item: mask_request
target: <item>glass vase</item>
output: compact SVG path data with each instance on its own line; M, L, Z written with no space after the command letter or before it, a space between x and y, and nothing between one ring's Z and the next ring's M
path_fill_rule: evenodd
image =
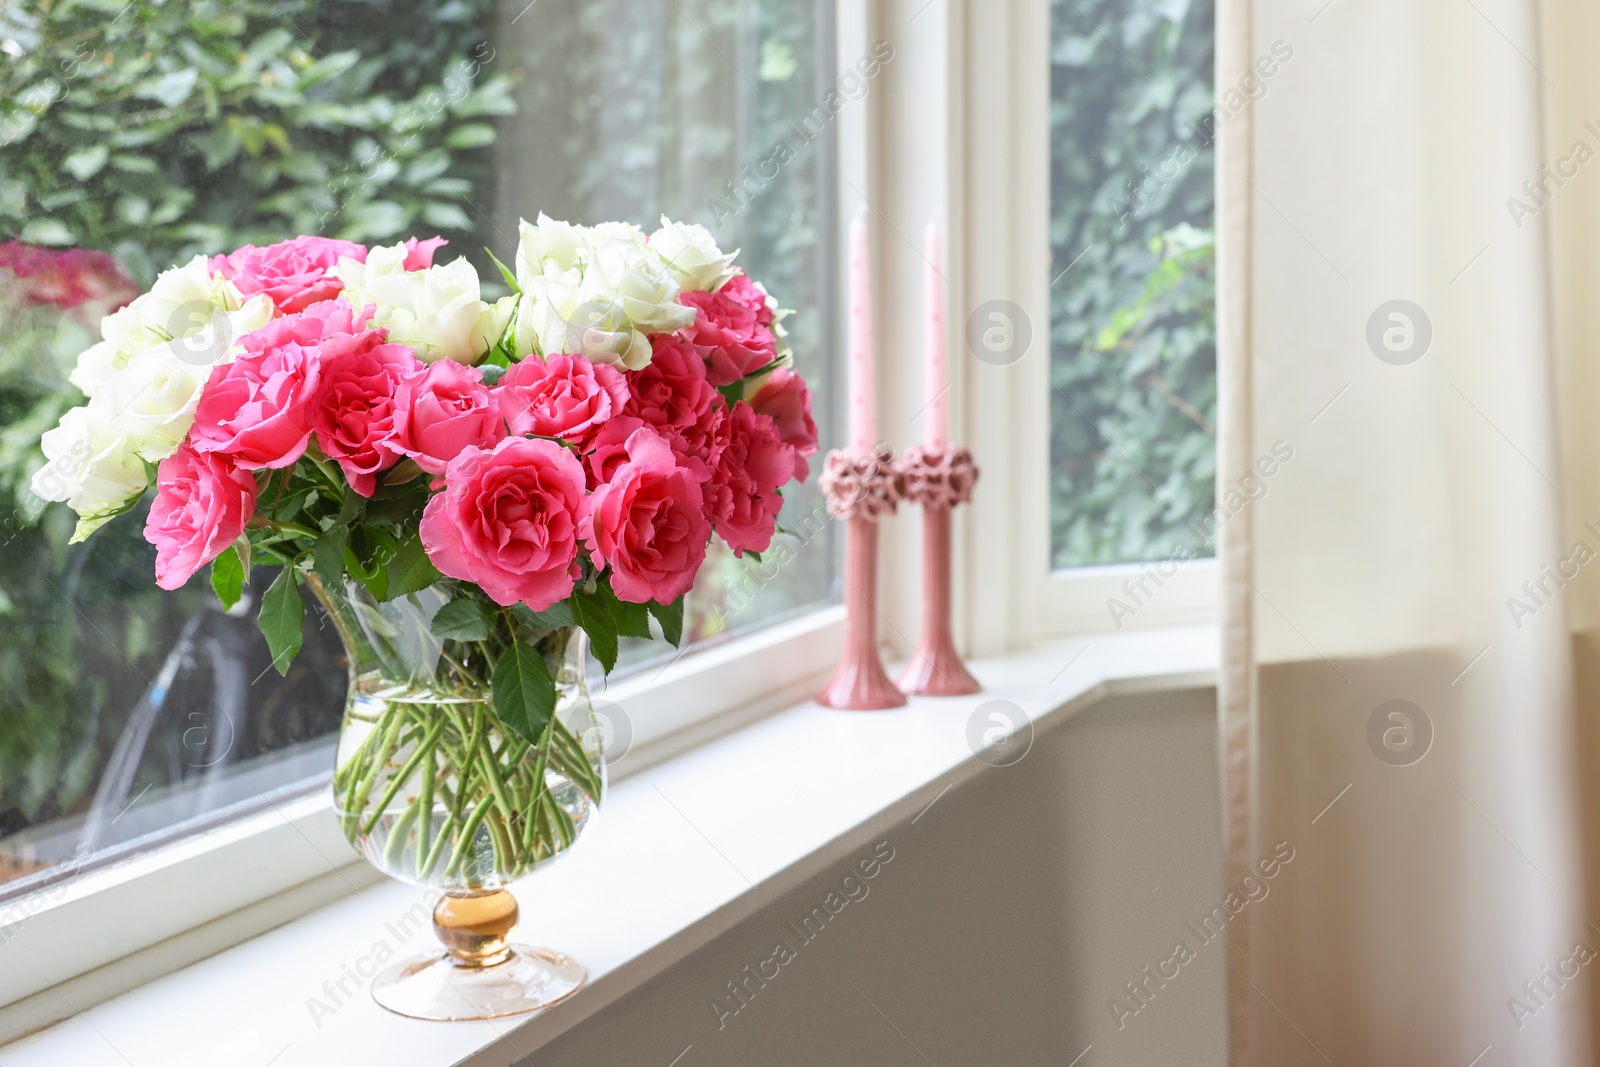
M488 635L459 640L435 636L433 621L452 593L438 586L382 602L357 581L333 591L312 576L307 581L322 602L344 646L351 678L333 776L334 808L346 838L370 863L391 877L440 892L432 917L442 949L395 963L375 977L371 990L377 1003L404 1016L446 1020L491 1018L543 1008L574 993L586 979L584 966L564 954L509 941L518 906L506 886L566 853L588 827L604 789L604 763L586 682L587 638L573 627L540 628L530 615L485 611L494 623ZM505 726L496 715L490 680L495 659L512 640L533 648L542 656L557 696L554 714L531 742Z

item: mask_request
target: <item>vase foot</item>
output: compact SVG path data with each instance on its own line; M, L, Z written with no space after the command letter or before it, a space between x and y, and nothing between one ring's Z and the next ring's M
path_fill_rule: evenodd
M396 963L375 977L371 989L374 1000L387 1010L412 1018L442 1021L485 1020L542 1009L569 997L585 984L587 973L584 965L562 953L518 944L511 946L509 958L493 966L466 966L442 950Z

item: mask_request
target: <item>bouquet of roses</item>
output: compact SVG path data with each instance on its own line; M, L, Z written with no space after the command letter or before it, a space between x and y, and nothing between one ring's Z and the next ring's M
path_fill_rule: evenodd
M715 533L737 554L761 552L773 537L784 484L805 474L817 444L806 387L792 368L778 307L699 226L668 222L649 235L631 224L572 225L544 218L523 224L512 267L497 263L512 293L490 304L469 261L435 264L440 238L374 247L314 236L192 261L159 275L150 290L102 321L102 340L82 354L69 380L88 397L41 440L47 462L32 479L35 495L67 503L80 515L75 541L156 490L144 534L157 550L156 583L176 589L205 566L224 606L237 602L253 565L283 567L264 595L258 619L278 669L285 672L302 643L302 582L335 607L360 601L340 629L348 647L394 645L386 607L420 612L431 644L427 678L382 670L381 686L421 685L446 703L464 691L478 727L462 718L454 789L466 794L473 746L498 729L493 765L510 766L509 749L549 742L564 639L580 628L605 669L615 666L619 636L650 636L650 616L670 642L681 641L683 603ZM376 724L348 781L335 780L353 808L383 789L384 767L396 793L417 768L392 766L398 753L418 754L440 730L422 714L408 725ZM517 821L507 781L495 780L489 812ZM412 874L439 856L422 833ZM513 847L520 824L501 826L492 845ZM537 802L545 767L520 799ZM464 822L478 809L457 803Z

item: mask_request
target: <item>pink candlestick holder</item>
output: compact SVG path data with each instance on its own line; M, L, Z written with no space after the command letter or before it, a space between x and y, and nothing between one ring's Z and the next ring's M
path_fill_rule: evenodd
M897 465L903 477L905 499L922 504L924 511L923 538L923 603L921 631L917 650L896 685L907 694L950 696L977 693L982 688L966 668L954 646L950 624L951 600L950 557L950 512L956 506L969 501L978 472L966 448L949 445L927 445L910 448Z
M879 518L894 511L903 486L890 449L881 443L872 452L835 450L828 453L819 483L831 515L847 521L845 581L846 620L842 658L831 681L816 699L820 705L843 710L881 710L905 705L906 697L889 678L881 662L877 638L876 578Z

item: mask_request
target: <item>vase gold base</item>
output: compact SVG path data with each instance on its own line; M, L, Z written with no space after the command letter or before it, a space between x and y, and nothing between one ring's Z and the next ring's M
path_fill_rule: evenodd
M443 950L396 963L375 977L371 990L374 1001L388 1010L411 1018L440 1021L486 1020L538 1010L566 999L583 986L588 974L582 964L561 952L515 944L504 961L491 966L465 966Z

